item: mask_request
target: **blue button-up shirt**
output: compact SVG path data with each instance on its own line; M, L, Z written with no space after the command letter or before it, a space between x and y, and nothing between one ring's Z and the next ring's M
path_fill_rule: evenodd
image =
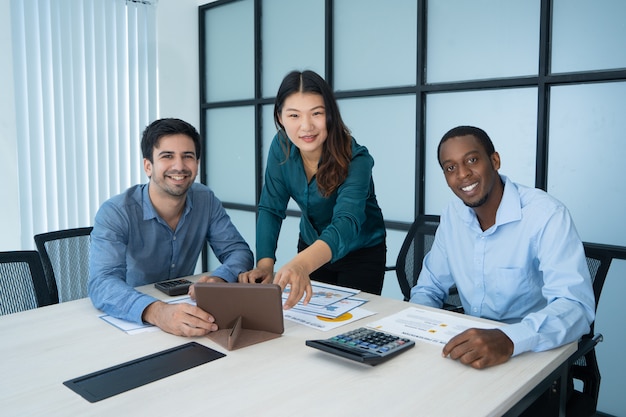
M209 188L196 182L188 191L184 212L174 231L155 211L148 194L148 184L133 186L125 192L106 201L97 212L91 238L89 270L89 294L95 307L115 317L140 323L144 309L156 299L136 291L133 287L193 274L202 249L208 241L221 264L211 274L230 282L236 282L239 273L252 269L253 256L249 247L230 220L221 203Z
M564 205L543 191L513 183L506 176L501 176L505 184L503 197L497 212L495 224L486 231L481 229L474 211L457 198L444 210L431 252L425 258L418 282L411 292L411 302L437 307L441 307L450 287L456 284L466 314L511 323L501 329L514 342L514 356L527 350L540 351L550 349L576 340L589 331L589 327L595 316L595 303L591 281L582 244L569 213Z

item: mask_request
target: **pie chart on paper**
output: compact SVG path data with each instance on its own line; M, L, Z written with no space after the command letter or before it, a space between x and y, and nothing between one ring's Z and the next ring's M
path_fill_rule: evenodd
M322 321L331 322L339 322L349 320L353 318L353 315L348 312L341 315L336 318L331 318L319 316L317 316L318 319Z

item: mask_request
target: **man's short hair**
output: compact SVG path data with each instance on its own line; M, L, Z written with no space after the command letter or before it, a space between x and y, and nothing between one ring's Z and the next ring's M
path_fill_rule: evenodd
M143 157L153 163L152 157L154 148L158 146L158 143L161 137L176 134L182 134L191 138L194 143L196 152L196 158L200 161L201 153L201 138L194 126L180 119L172 118L165 118L156 120L146 127L142 135L141 148Z
M437 149L437 158L441 167L440 150L443 143L449 139L455 137L471 135L475 137L481 144L489 157L495 153L495 149L493 143L487 133L483 130L477 127L471 126L458 126L451 129L445 133L440 142Z

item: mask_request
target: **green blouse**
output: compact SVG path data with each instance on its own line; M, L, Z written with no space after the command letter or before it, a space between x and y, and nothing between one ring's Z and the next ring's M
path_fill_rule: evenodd
M297 147L289 142L289 158L285 158L284 148L288 139L282 134L277 134L271 144L268 157L264 184L258 209L259 213L257 222L256 249L257 260L264 258L275 258L278 237L289 199L293 198L301 210L300 235L304 242L309 245L319 239L327 243L332 251L331 263L357 249L375 246L385 241L385 227L381 210L377 203L372 176L372 169L374 162L366 147L358 145L352 138L352 158L346 179L327 199L319 193L315 175L308 184L300 153Z

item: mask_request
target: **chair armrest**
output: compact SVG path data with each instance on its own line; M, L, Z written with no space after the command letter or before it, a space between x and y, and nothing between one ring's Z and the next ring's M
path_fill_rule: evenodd
M597 344L603 341L603 334L597 333L591 337L585 336L579 340L578 347L577 351L572 354L568 360L568 362L570 365L574 364L577 360L588 353L595 348Z
M464 313L464 310L462 306L458 306L444 303L443 308L444 310L460 313Z

